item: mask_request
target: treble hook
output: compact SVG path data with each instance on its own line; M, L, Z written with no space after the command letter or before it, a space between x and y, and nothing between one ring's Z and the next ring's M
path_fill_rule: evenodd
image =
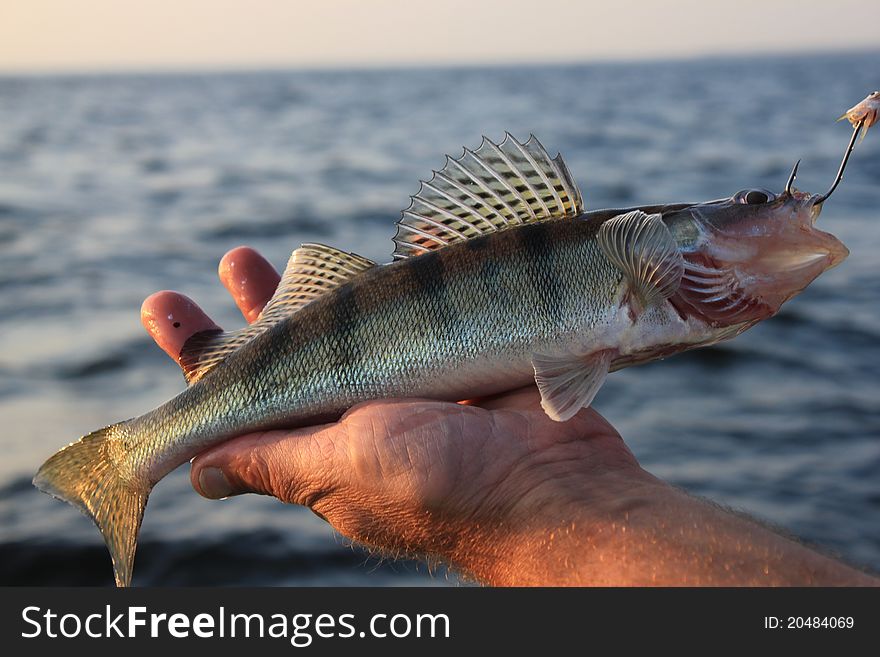
M851 154L854 148L857 136L864 123L864 118L855 124L852 136L845 152L835 180L830 189L825 194L820 196L814 203L814 205L821 205L835 190L841 181L843 177L844 170L847 164Z

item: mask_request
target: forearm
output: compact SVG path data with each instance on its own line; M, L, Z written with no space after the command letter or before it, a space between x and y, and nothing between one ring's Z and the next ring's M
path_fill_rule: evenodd
M559 512L517 520L495 530L488 550L471 549L469 554L457 555L457 561L477 579L491 585L564 585L607 586L636 585L695 586L878 585L878 580L778 534L756 522L689 495L645 473L636 477L614 472L604 488L605 493L597 498L594 478L585 481L584 494L553 505Z

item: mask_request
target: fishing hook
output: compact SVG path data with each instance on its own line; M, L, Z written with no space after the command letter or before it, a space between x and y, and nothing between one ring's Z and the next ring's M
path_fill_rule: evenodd
M853 151L857 136L865 120L863 119L855 124L852 136L849 143L842 160L835 180L830 189L825 194L820 196L814 203L814 205L821 205L833 193L841 181L843 177L844 170Z
M787 182L784 189L784 194L791 196L793 188L793 184L796 178L797 173L799 166L801 160L799 159L794 166Z

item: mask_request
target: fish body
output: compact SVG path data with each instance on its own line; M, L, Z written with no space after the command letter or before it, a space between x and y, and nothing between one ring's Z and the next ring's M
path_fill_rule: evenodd
M310 424L337 417L357 403L378 398L421 397L450 400L493 394L526 385L534 380L533 354L586 354L614 348L613 366L673 345L685 348L713 342L730 334L732 327L709 327L704 321L679 315L671 306L662 306L633 318L618 299L623 293L623 274L602 257L595 238L597 224L586 214L573 221L559 220L529 225L460 243L415 258L378 266L302 308L231 355L212 372L165 405L133 421L130 428L149 444L138 467L149 471L153 481L214 443L251 431ZM186 428L181 421L184 416L194 421Z
M536 381L548 416L563 422L589 404L609 371L731 338L772 314L826 269L839 263L848 253L839 240L813 227L821 207L811 195L789 190L777 196L765 190L749 190L719 201L587 212L561 158L550 159L536 139L521 144L509 136L500 145L488 142L452 161L421 188L399 222L394 262L384 265L322 245L308 244L294 252L277 292L255 324L238 332L198 334L186 344L179 360L191 385L170 401L145 415L101 429L56 453L34 477L36 486L79 507L99 525L111 553L118 586L130 583L138 530L150 489L166 474L208 447L251 431L311 424L332 420L360 401L408 396L455 400L502 392Z

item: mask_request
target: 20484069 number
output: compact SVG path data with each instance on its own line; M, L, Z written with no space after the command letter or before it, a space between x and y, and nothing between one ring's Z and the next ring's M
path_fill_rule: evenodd
M804 617L794 616L784 617L766 616L764 619L764 625L765 629L852 629L854 626L854 617L825 617L813 616Z

